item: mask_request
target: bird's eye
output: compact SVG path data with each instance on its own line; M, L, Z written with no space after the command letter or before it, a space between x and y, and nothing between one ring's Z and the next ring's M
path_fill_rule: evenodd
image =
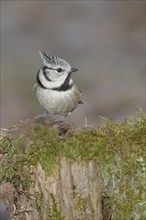
M58 72L62 72L62 68L58 68L57 70Z

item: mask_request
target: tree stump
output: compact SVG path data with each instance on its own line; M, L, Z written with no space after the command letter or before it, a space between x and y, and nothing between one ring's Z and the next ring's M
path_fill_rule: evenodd
M33 166L31 171L32 175L33 184L27 192L23 190L23 181L17 189L13 184L7 182L3 182L0 186L0 197L5 203L11 216L11 220L47 220L51 219L62 220L60 219L69 220L101 220L105 219L103 214L102 203L102 197L100 183L98 179L98 169L97 164L93 161L78 161L73 163L69 163L64 157L60 159L60 168L51 176L47 177L40 163L35 169Z
M88 127L80 129L73 129L65 124L53 124L47 121L43 125L32 119L21 122L17 125L9 129L2 129L0 137L0 220L10 220L9 212L12 220L111 220L111 218L120 220L127 219L138 219L136 220L146 219L144 186L145 182L145 169L144 158L146 134L146 114L139 110L134 116L130 116L128 120L118 123L114 123L106 119L102 119L102 123L100 127ZM6 212L5 207L7 208L8 212Z

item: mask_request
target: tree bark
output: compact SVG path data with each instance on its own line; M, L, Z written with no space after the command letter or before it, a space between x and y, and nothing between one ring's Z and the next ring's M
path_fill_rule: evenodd
M0 198L5 204L11 216L11 220L47 220L51 219L62 220L60 219L69 220L106 220L110 219L108 212L108 208L103 207L103 199L101 191L100 182L98 179L98 167L95 161L78 161L71 164L64 158L60 158L60 167L56 173L51 176L47 177L45 173L40 164L36 167L31 169L33 184L26 193L23 188L23 179L19 187L15 187L12 183L4 181L0 184Z

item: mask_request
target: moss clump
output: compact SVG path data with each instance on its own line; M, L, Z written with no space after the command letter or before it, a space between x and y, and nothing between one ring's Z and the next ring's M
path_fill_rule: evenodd
M79 214L78 218L80 219L81 216L81 219L88 218L87 213L85 210L87 210L89 207L91 211L92 209L92 213L94 213L94 208L93 208L91 203L89 202L90 200L90 198L86 197L84 197L74 189L73 193L74 201L74 206L77 211L78 209L78 216Z
M61 215L60 211L58 211L57 203L56 202L53 194L51 194L51 205L49 217L50 220L63 220L64 219Z
M33 205L37 210L39 210L40 213L41 211L43 200L43 194L40 190L39 192L36 192L35 195L35 201Z
M144 191L145 175L145 165L144 163L145 159L146 133L146 115L140 111L133 116L131 116L126 120L118 123L114 123L106 119L102 118L100 127L89 127L79 130L71 130L66 136L62 137L59 136L57 127L53 127L48 129L40 125L37 125L27 131L27 135L23 135L18 137L4 137L1 139L0 150L2 156L1 162L0 179L8 179L17 185L19 184L20 178L24 180L24 188L29 186L31 183L30 177L31 173L27 172L27 179L24 167L35 166L39 163L41 164L47 175L51 175L59 166L59 158L64 156L71 162L78 160L96 160L100 168L100 175L103 182L103 189L109 197L112 210L112 216L114 220L122 220L124 219L129 220L133 219L138 220L146 219L145 206L145 196Z

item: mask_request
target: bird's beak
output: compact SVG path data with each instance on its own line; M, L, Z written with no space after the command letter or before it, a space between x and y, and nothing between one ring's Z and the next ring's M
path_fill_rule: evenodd
M78 71L78 69L76 68L71 68L70 73Z

